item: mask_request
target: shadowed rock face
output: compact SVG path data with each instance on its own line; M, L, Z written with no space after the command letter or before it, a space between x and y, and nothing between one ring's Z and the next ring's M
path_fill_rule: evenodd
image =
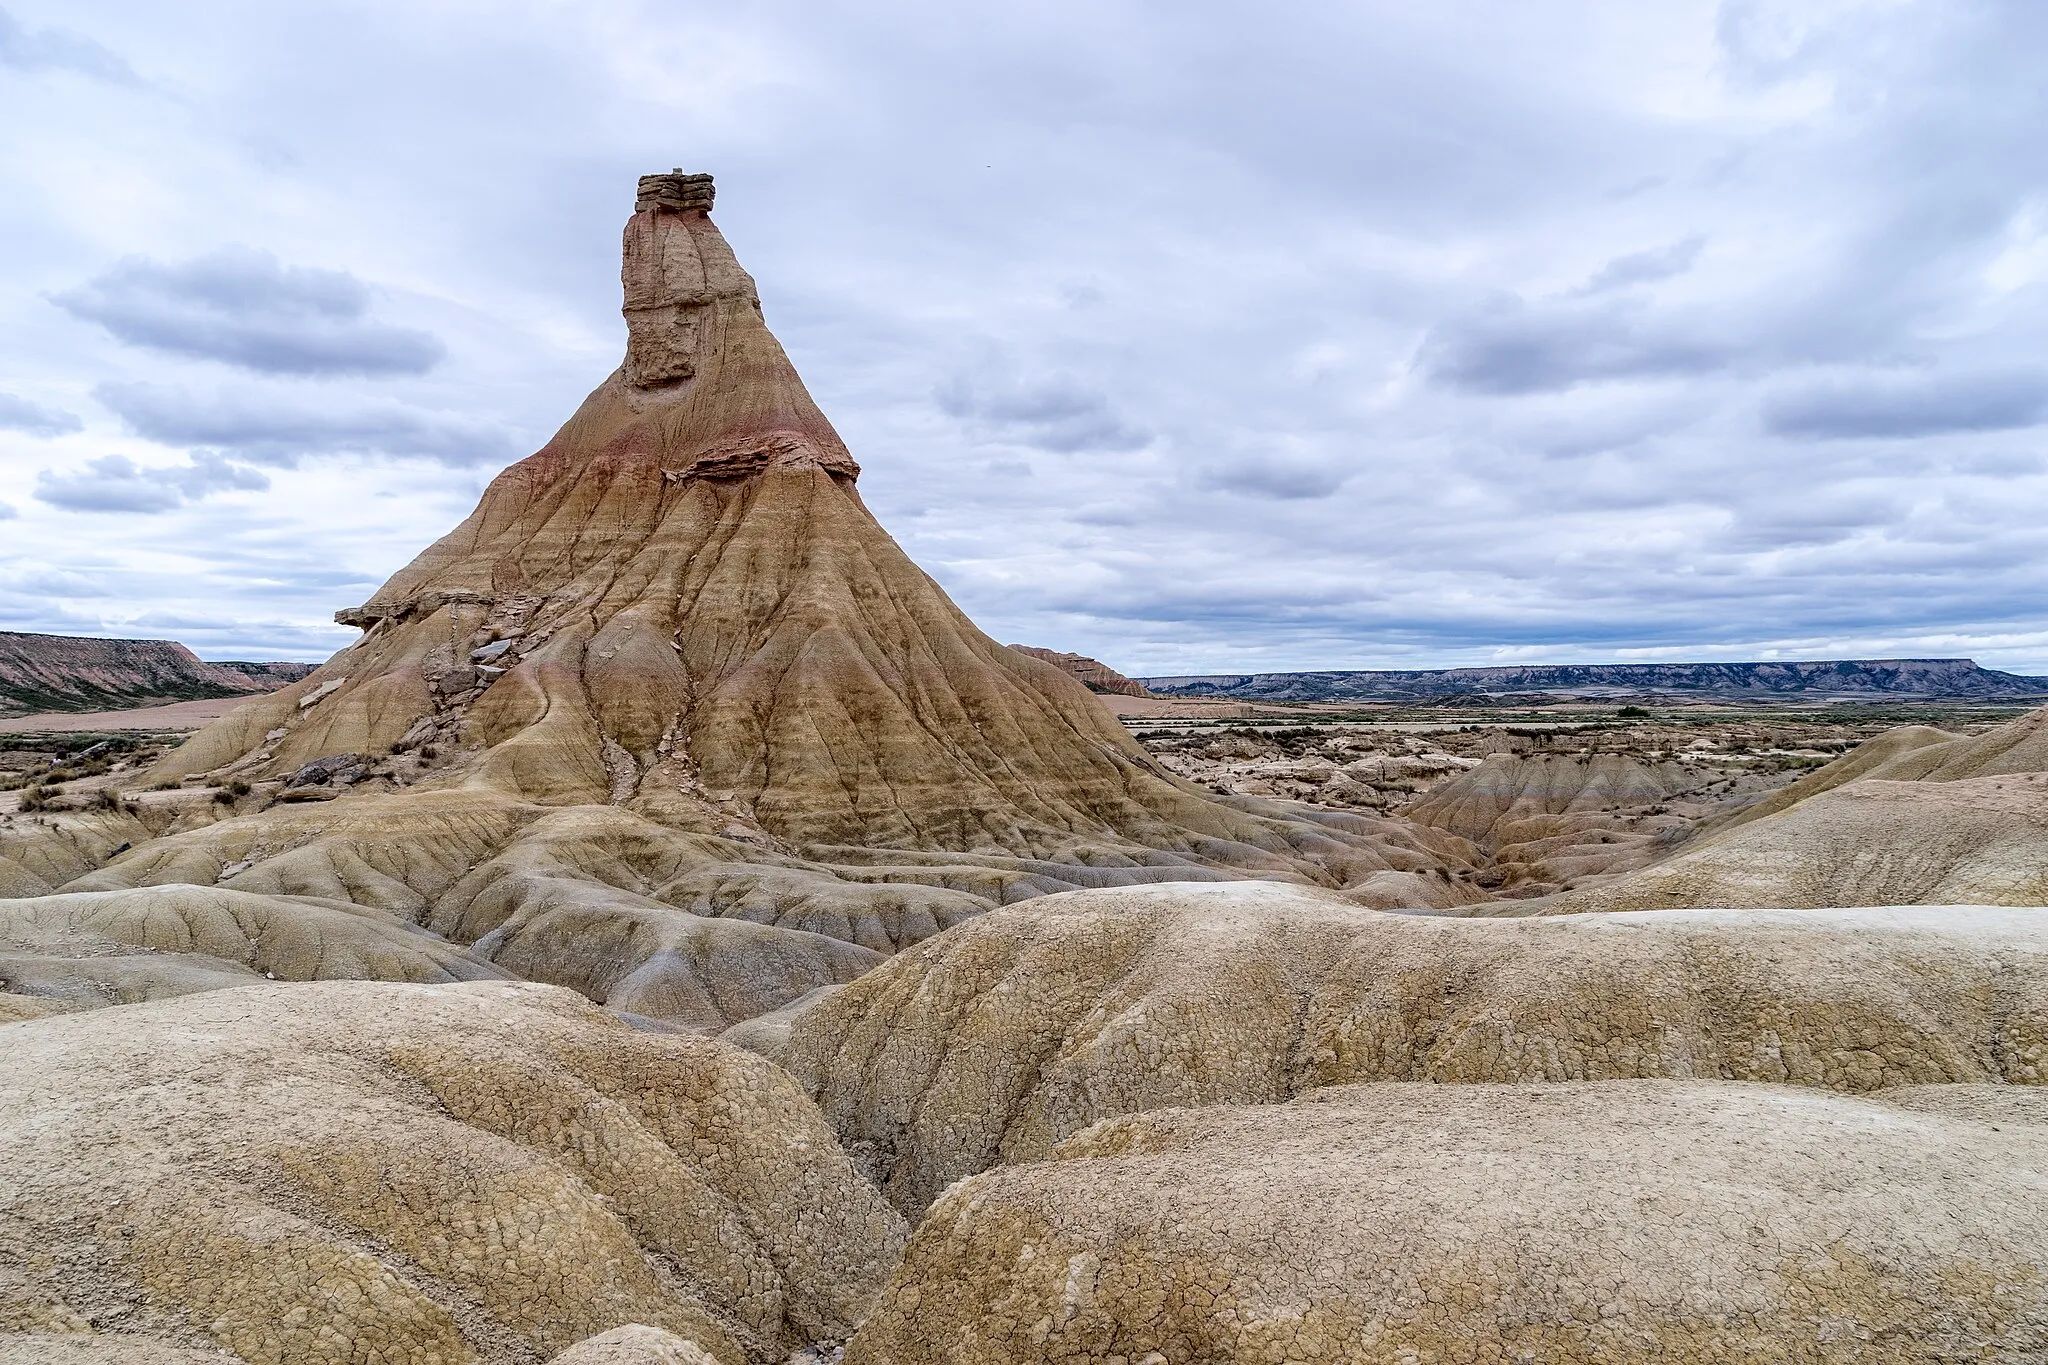
M845 1354L848 1365L1045 1365L1080 1361L1493 1362L1807 1362L1814 1365L2040 1359L2048 1350L2048 1202L2037 1174L2048 1161L2048 1093L2015 1087L1937 1086L1856 1098L1788 1087L1619 1081L1571 1086L1381 1085L1333 1088L1291 1105L1170 1110L1115 1120L1073 1138L1048 1162L997 1169L951 1189L921 1222L889 1291Z

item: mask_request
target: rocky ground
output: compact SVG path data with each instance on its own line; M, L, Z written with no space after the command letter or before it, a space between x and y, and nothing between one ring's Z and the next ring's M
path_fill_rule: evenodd
M1135 735L1166 768L1220 796L1283 800L1321 809L1392 816L1457 835L1470 844L1465 857L1447 858L1443 871L1477 902L1537 898L1599 884L1682 849L1701 832L1720 828L1869 739L1917 719L1941 735L1982 733L2019 713L2019 709L1932 705L1910 709L1676 710L1645 715L1591 714L1584 708L1543 718L1521 711L1403 719L1359 719L1304 712L1299 720L1130 721Z

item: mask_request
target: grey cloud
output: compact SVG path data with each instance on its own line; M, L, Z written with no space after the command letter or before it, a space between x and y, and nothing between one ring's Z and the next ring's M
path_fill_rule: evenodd
M1707 374L1724 366L1730 357L1724 347L1686 336L1637 309L1614 303L1585 304L1551 300L1535 306L1509 296L1486 308L1431 328L1418 355L1421 368L1439 385L1474 393L1512 395L1564 390L1589 382L1656 376Z
M1675 277L1691 269L1705 244L1705 237L1696 235L1662 248L1626 254L1614 258L1588 279L1578 292L1587 295Z
M83 425L77 417L67 412L46 408L15 396L0 391L0 429L13 430L36 436L52 436L78 432Z
M231 392L202 397L174 387L144 384L103 384L94 390L95 398L120 417L133 433L163 445L214 448L257 463L289 467L305 456L344 453L426 458L452 466L504 464L516 453L510 433L493 423L379 399L359 399L273 390Z
M7 12L0 9L0 65L25 71L68 70L113 84L134 86L142 83L125 60L94 41L60 29L28 30Z
M181 264L165 264L146 257L128 257L86 284L50 298L78 318L98 323L123 342L169 353L214 360L263 373L329 376L419 375L433 368L446 354L442 343L428 332L380 323L369 317L371 293L366 284L344 271L285 266L269 253L234 245Z
M2010 369L1969 374L1871 375L1820 380L1770 396L1764 404L1765 426L1778 435L1811 438L1919 437L1952 432L1981 432L2030 427L2048 417L2048 370Z
M110 513L159 514L202 499L213 492L268 489L268 479L261 473L207 452L198 452L183 466L152 467L139 465L122 455L109 455L90 462L83 470L65 473L45 469L38 476L34 494L38 500L66 510Z
M0 520L7 520L16 518L19 514L17 510L9 504L4 503L0 503Z
M986 372L975 375L960 375L940 386L934 396L942 410L973 425L984 437L1060 453L1137 450L1151 443L1151 434L1123 421L1102 392L1059 375L1031 380Z
M1319 460L1270 456L1248 458L1225 465L1212 466L1204 472L1202 482L1208 487L1264 499L1287 501L1322 499L1336 492L1351 477L1352 471L1334 468Z

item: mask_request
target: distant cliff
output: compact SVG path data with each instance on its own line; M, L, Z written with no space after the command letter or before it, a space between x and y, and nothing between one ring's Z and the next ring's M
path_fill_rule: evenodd
M158 640L106 639L0 632L0 714L115 710L179 701L262 693L277 689L311 672L311 665L267 663L207 663L177 642Z
M1890 659L1876 660L1794 662L1537 665L1414 671L1346 671L1178 676L1140 679L1153 693L1170 696L1212 696L1271 701L1400 700L1537 693L1586 698L1655 694L1714 699L2027 699L2048 696L2048 679L1983 669L1970 659Z
M1093 692L1141 697L1152 696L1144 686L1093 658L1035 647L1011 644L1008 648L1055 665L1071 673Z

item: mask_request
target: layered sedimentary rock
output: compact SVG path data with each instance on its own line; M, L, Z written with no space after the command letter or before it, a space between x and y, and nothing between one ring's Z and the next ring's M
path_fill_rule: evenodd
M1091 657L1012 643L1008 648L1065 669L1079 680L1092 692L1108 695L1120 695L1144 698L1153 695L1143 685Z
M1919 726L1881 736L1786 789L1757 811L1735 818L1676 856L1612 882L1550 899L1545 907L1560 912L1688 906L1787 907L1977 903L2028 906L2048 905L2048 710L2041 709L1976 736L1960 737Z
M2048 1093L2009 1087L1944 1086L1861 1098L1787 1087L1623 1082L1555 1087L1380 1085L1329 1089L1291 1105L1173 1110L1112 1121L1068 1141L1050 1161L992 1171L950 1190L922 1222L880 1308L848 1348L847 1365L1219 1360L1404 1365L1418 1361L1927 1363L2048 1356L2048 1199Z
M854 487L859 469L763 323L756 289L709 218L709 180L649 176L624 238L628 358L542 451L498 476L471 517L344 618L368 634L302 684L203 733L163 771L283 775L321 757L435 743L476 754L469 782L512 798L555 804L612 803L697 832L737 832L793 847L837 843L1081 856L1100 843L1283 868L1292 854L1288 831L1204 800L1167 776L1064 671L1000 646L977 630L871 518Z
M0 1329L82 1332L95 1323L176 1346L220 1345L248 1363L534 1361L626 1323L663 1329L725 1365L765 1365L812 1341L843 1339L868 1311L905 1234L901 1220L857 1174L792 1081L765 1061L711 1040L640 1034L568 991L517 982L428 987L351 982L250 987L7 1026L0 1084Z
M797 1014L771 1052L807 1086L842 1139L904 1210L916 1212L952 1181L998 1164L1041 1159L1066 1137L1115 1114L1179 1105L1274 1103L1328 1084L1382 1080L1453 1082L1740 1079L1853 1091L1932 1082L2048 1083L2048 911L1965 909L1785 913L1688 911L1508 920L1442 919L1362 911L1329 894L1256 882L1073 893L1002 909L903 955Z
M1000 645L976 629L870 516L855 486L859 469L763 323L756 289L711 220L708 176L646 176L624 238L625 360L542 450L497 476L470 517L343 618L366 634L309 677L218 722L157 765L143 785L181 782L221 816L94 843L41 825L0 851L0 893L147 891L168 886L220 887L290 905L347 902L429 930L515 975L568 985L622 1011L714 1031L865 971L887 955L1000 903L1080 887L1256 875L1340 887L1429 869L1433 834L1390 822L1243 800L1218 802L1161 768L1067 670Z
M87 638L0 631L0 712L85 711L131 707L170 701L252 695L272 690L311 671L299 665L205 663L184 646L173 641Z

